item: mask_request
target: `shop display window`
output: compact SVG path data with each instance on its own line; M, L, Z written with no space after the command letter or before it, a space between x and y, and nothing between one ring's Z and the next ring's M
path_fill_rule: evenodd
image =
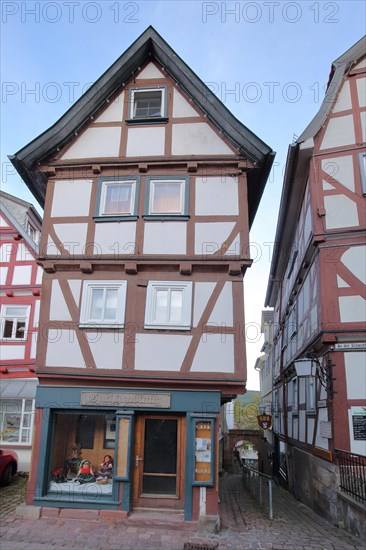
M114 472L114 449L116 437L116 420L114 415L110 413L82 413L56 412L54 416L54 427L50 469L49 492L73 494L80 494L89 498L94 495L112 495Z

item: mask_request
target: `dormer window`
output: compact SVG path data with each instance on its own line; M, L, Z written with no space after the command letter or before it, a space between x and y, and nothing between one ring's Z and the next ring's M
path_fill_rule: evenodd
M167 114L166 101L166 87L158 87L156 88L143 88L130 90L129 95L129 117L128 122L147 122L145 123L166 121Z
M28 221L27 223L26 230L28 234L34 242L38 243L38 232L36 228Z

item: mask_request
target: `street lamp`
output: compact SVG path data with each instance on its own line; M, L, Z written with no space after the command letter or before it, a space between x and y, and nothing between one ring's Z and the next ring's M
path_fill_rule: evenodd
M307 357L294 361L294 366L296 373L297 377L317 377L321 385L327 390L329 398L333 399L334 394L333 387L333 380L332 369L333 365L332 360L328 358L325 365L321 364L318 358L311 356L307 356Z

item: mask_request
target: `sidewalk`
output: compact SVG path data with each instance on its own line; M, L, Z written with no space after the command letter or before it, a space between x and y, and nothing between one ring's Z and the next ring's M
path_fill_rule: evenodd
M184 543L212 545L218 544L218 550L272 549L283 550L329 550L364 549L364 545L345 531L337 528L319 517L281 488L277 488L275 517L272 521L266 518L249 495L245 492L240 475L224 476L221 482L221 494L220 513L222 524L222 529L219 534L209 534L198 530L196 523L168 522L130 519L122 520L116 525L99 521L82 521L75 519L43 518L36 520L17 519L12 511L2 518L0 532L1 550L130 550L183 550Z

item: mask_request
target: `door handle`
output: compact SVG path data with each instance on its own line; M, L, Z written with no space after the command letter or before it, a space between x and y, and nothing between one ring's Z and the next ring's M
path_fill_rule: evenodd
M139 463L139 462L143 461L143 458L137 455L136 454L135 463L136 467L138 467Z

